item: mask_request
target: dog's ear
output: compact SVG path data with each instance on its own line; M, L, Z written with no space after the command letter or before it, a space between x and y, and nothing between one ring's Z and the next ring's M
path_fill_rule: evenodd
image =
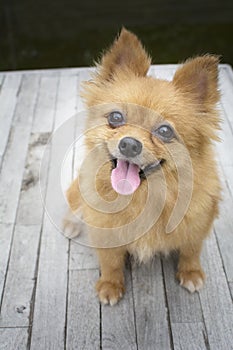
M117 71L124 71L131 72L138 76L145 76L150 66L151 62L150 58L144 49L142 45L137 36L132 33L124 28L123 28L118 38L114 42L108 51L104 54L98 67L99 78L106 80L110 80Z
M218 83L218 66L219 60L217 56L209 55L205 55L203 56L194 58L187 61L177 71L174 76L173 83L178 89L184 93L195 102L203 106L213 106L219 100Z

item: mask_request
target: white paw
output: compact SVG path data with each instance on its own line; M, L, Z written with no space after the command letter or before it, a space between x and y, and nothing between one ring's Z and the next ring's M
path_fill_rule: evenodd
M84 224L82 220L82 216L80 210L75 211L77 212L73 212L69 211L66 215L63 221L63 235L68 238L71 239L77 237L80 233L84 231Z
M180 281L180 285L185 288L191 293L195 293L193 292L198 291L203 288L204 282L202 278L198 278L195 282L195 283L191 280L185 280L185 282L182 278Z
M105 281L102 281L101 279L97 282L96 287L100 302L104 305L108 305L113 306L118 303L118 302L123 296L124 291L124 287L122 283L117 283Z

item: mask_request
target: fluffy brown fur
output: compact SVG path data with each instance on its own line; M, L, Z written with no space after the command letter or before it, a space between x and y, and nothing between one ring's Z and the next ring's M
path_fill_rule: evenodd
M88 157L78 177L69 188L67 196L72 212L81 209L84 220L90 228L90 240L96 248L101 268L101 275L96 287L101 302L113 305L122 297L124 290L124 260L127 252L133 255L140 261L146 261L159 251L166 254L174 250L179 250L179 259L177 277L181 284L191 292L198 290L202 287L205 276L200 264L200 254L203 241L210 231L214 219L218 213L218 204L220 196L220 187L211 140L217 140L215 132L219 127L219 119L216 104L219 98L218 85L218 60L215 56L207 55L188 60L176 72L172 82L156 79L146 75L151 61L137 37L132 33L124 29L103 57L92 80L84 84L83 96L89 109L87 125L86 143ZM139 164L146 165L160 158L165 160L162 166L143 180L129 202L128 196L120 196L113 190L110 179L112 168L110 157L117 150L119 141L125 136L134 137L144 144ZM167 225L176 203L179 190L179 173L183 174L192 167L192 191L189 205L180 222L172 226L172 232L167 233ZM172 125L178 136L166 144L152 134L153 127L165 121ZM106 116L114 110L123 111L127 118L126 124L112 129L108 124ZM123 229L138 218L147 202L149 193L151 201L138 226L143 234L135 237L134 232ZM144 233L148 219L159 214L154 223ZM116 211L107 213L107 208L112 206ZM92 194L96 188L99 197ZM102 228L109 229L98 235ZM192 160L188 163L187 153ZM88 152L95 149L92 156ZM121 206L128 201L123 210ZM185 187L181 196L185 195ZM110 230L117 227L115 231Z

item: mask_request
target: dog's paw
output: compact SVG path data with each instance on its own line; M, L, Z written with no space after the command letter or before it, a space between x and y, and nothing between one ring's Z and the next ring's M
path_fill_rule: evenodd
M193 271L179 271L176 276L179 281L181 286L187 289L190 293L194 293L195 291L199 291L203 286L204 285L205 275L203 271L201 270L195 270Z
M68 212L65 217L63 221L63 232L64 236L70 239L77 237L83 230L84 228L84 224L83 224L80 212L76 211L78 212Z
M116 304L122 297L124 293L124 287L123 283L118 282L114 282L102 280L100 278L96 285L96 290L98 294L100 302L104 304L109 304L112 306Z

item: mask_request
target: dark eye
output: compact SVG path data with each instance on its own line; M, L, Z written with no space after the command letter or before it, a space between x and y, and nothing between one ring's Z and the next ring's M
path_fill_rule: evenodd
M161 125L159 128L154 131L154 134L158 137L165 142L169 142L175 135L174 136L174 131L172 127L168 125Z
M123 115L119 112L117 111L113 111L115 112L111 112L108 117L108 122L110 126L114 128L122 125L125 124L125 119Z

